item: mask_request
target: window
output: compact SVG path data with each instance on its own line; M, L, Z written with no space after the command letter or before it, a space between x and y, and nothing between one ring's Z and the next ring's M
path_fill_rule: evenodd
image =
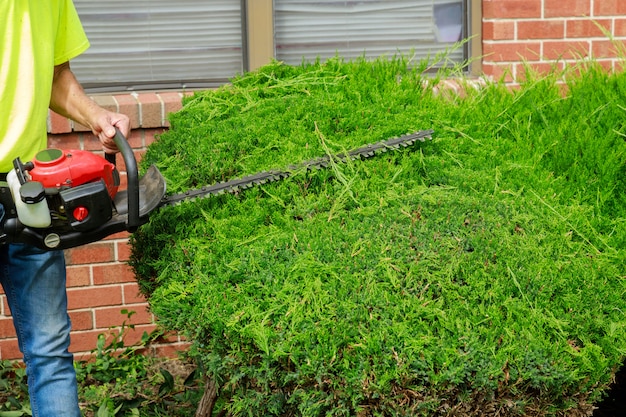
M343 1L275 0L275 24L276 54L278 59L291 64L299 64L304 56L308 60L318 57L325 59L337 54L346 58L353 58L364 55L370 57L414 52L418 58L430 57L449 48L456 42L466 37L465 3L461 0L377 0ZM449 59L462 63L467 52L461 47L450 53Z
M458 40L466 38L471 31L469 0L372 0L350 1L326 0L175 0L74 0L77 9L91 43L91 48L71 63L77 76L89 92L179 88L201 88L221 84L239 73L262 65L274 57L290 64L299 64L304 60L325 59L338 54L348 59L363 55L369 57L415 52L418 58L432 56L449 48ZM467 59L470 52L478 56L479 51L470 51L468 45L452 52L448 58L459 63ZM480 12L480 2L473 2L472 11Z
M209 1L187 0L75 0L75 5L91 44L91 48L71 62L78 78L88 90L94 91L99 88L124 90L191 87L196 85L205 86L211 83L222 82L237 73L242 73L243 67L241 0L215 0Z

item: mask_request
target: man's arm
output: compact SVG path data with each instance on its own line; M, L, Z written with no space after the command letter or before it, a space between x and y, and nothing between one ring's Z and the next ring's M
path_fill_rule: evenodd
M125 115L109 111L101 107L85 94L84 90L71 71L69 62L54 66L54 74L50 104L52 110L81 124L90 128L102 143L105 151L111 153L118 150L113 140L116 126L128 138L130 131L130 125L129 118Z

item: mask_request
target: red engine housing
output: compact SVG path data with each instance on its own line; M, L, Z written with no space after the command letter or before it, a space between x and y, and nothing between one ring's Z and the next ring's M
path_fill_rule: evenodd
M115 165L109 162L102 157L87 151L73 150L46 149L38 153L32 161L34 167L29 172L31 180L41 182L45 188L70 188L102 179L106 186L109 196L113 199L117 193L120 183L119 174Z

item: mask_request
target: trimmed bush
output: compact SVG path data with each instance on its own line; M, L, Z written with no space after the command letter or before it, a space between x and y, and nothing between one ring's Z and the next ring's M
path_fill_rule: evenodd
M219 406L233 415L370 416L495 415L504 416L585 415L601 397L626 352L624 222L626 75L606 73L592 64L581 68L563 84L559 74L538 78L529 73L527 81L515 91L495 82L478 91L468 89L463 98L433 93L439 78L426 76L428 65L401 58L345 62L339 59L293 67L276 62L240 77L218 90L195 93L171 119L172 128L150 147L142 165L156 164L166 176L170 193L350 149L416 130L434 128L433 141L319 171L299 172L289 179L237 193L199 200L160 210L132 237L133 255L131 263L161 325L184 334L193 342L192 352L219 387Z

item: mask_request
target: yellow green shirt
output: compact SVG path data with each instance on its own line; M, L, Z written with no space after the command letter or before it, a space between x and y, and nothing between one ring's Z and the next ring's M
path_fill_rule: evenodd
M74 6L71 0L0 0L0 173L11 171L13 159L19 156L24 162L31 160L38 151L47 148L47 117L50 100L54 66L68 61L83 52L90 46Z

